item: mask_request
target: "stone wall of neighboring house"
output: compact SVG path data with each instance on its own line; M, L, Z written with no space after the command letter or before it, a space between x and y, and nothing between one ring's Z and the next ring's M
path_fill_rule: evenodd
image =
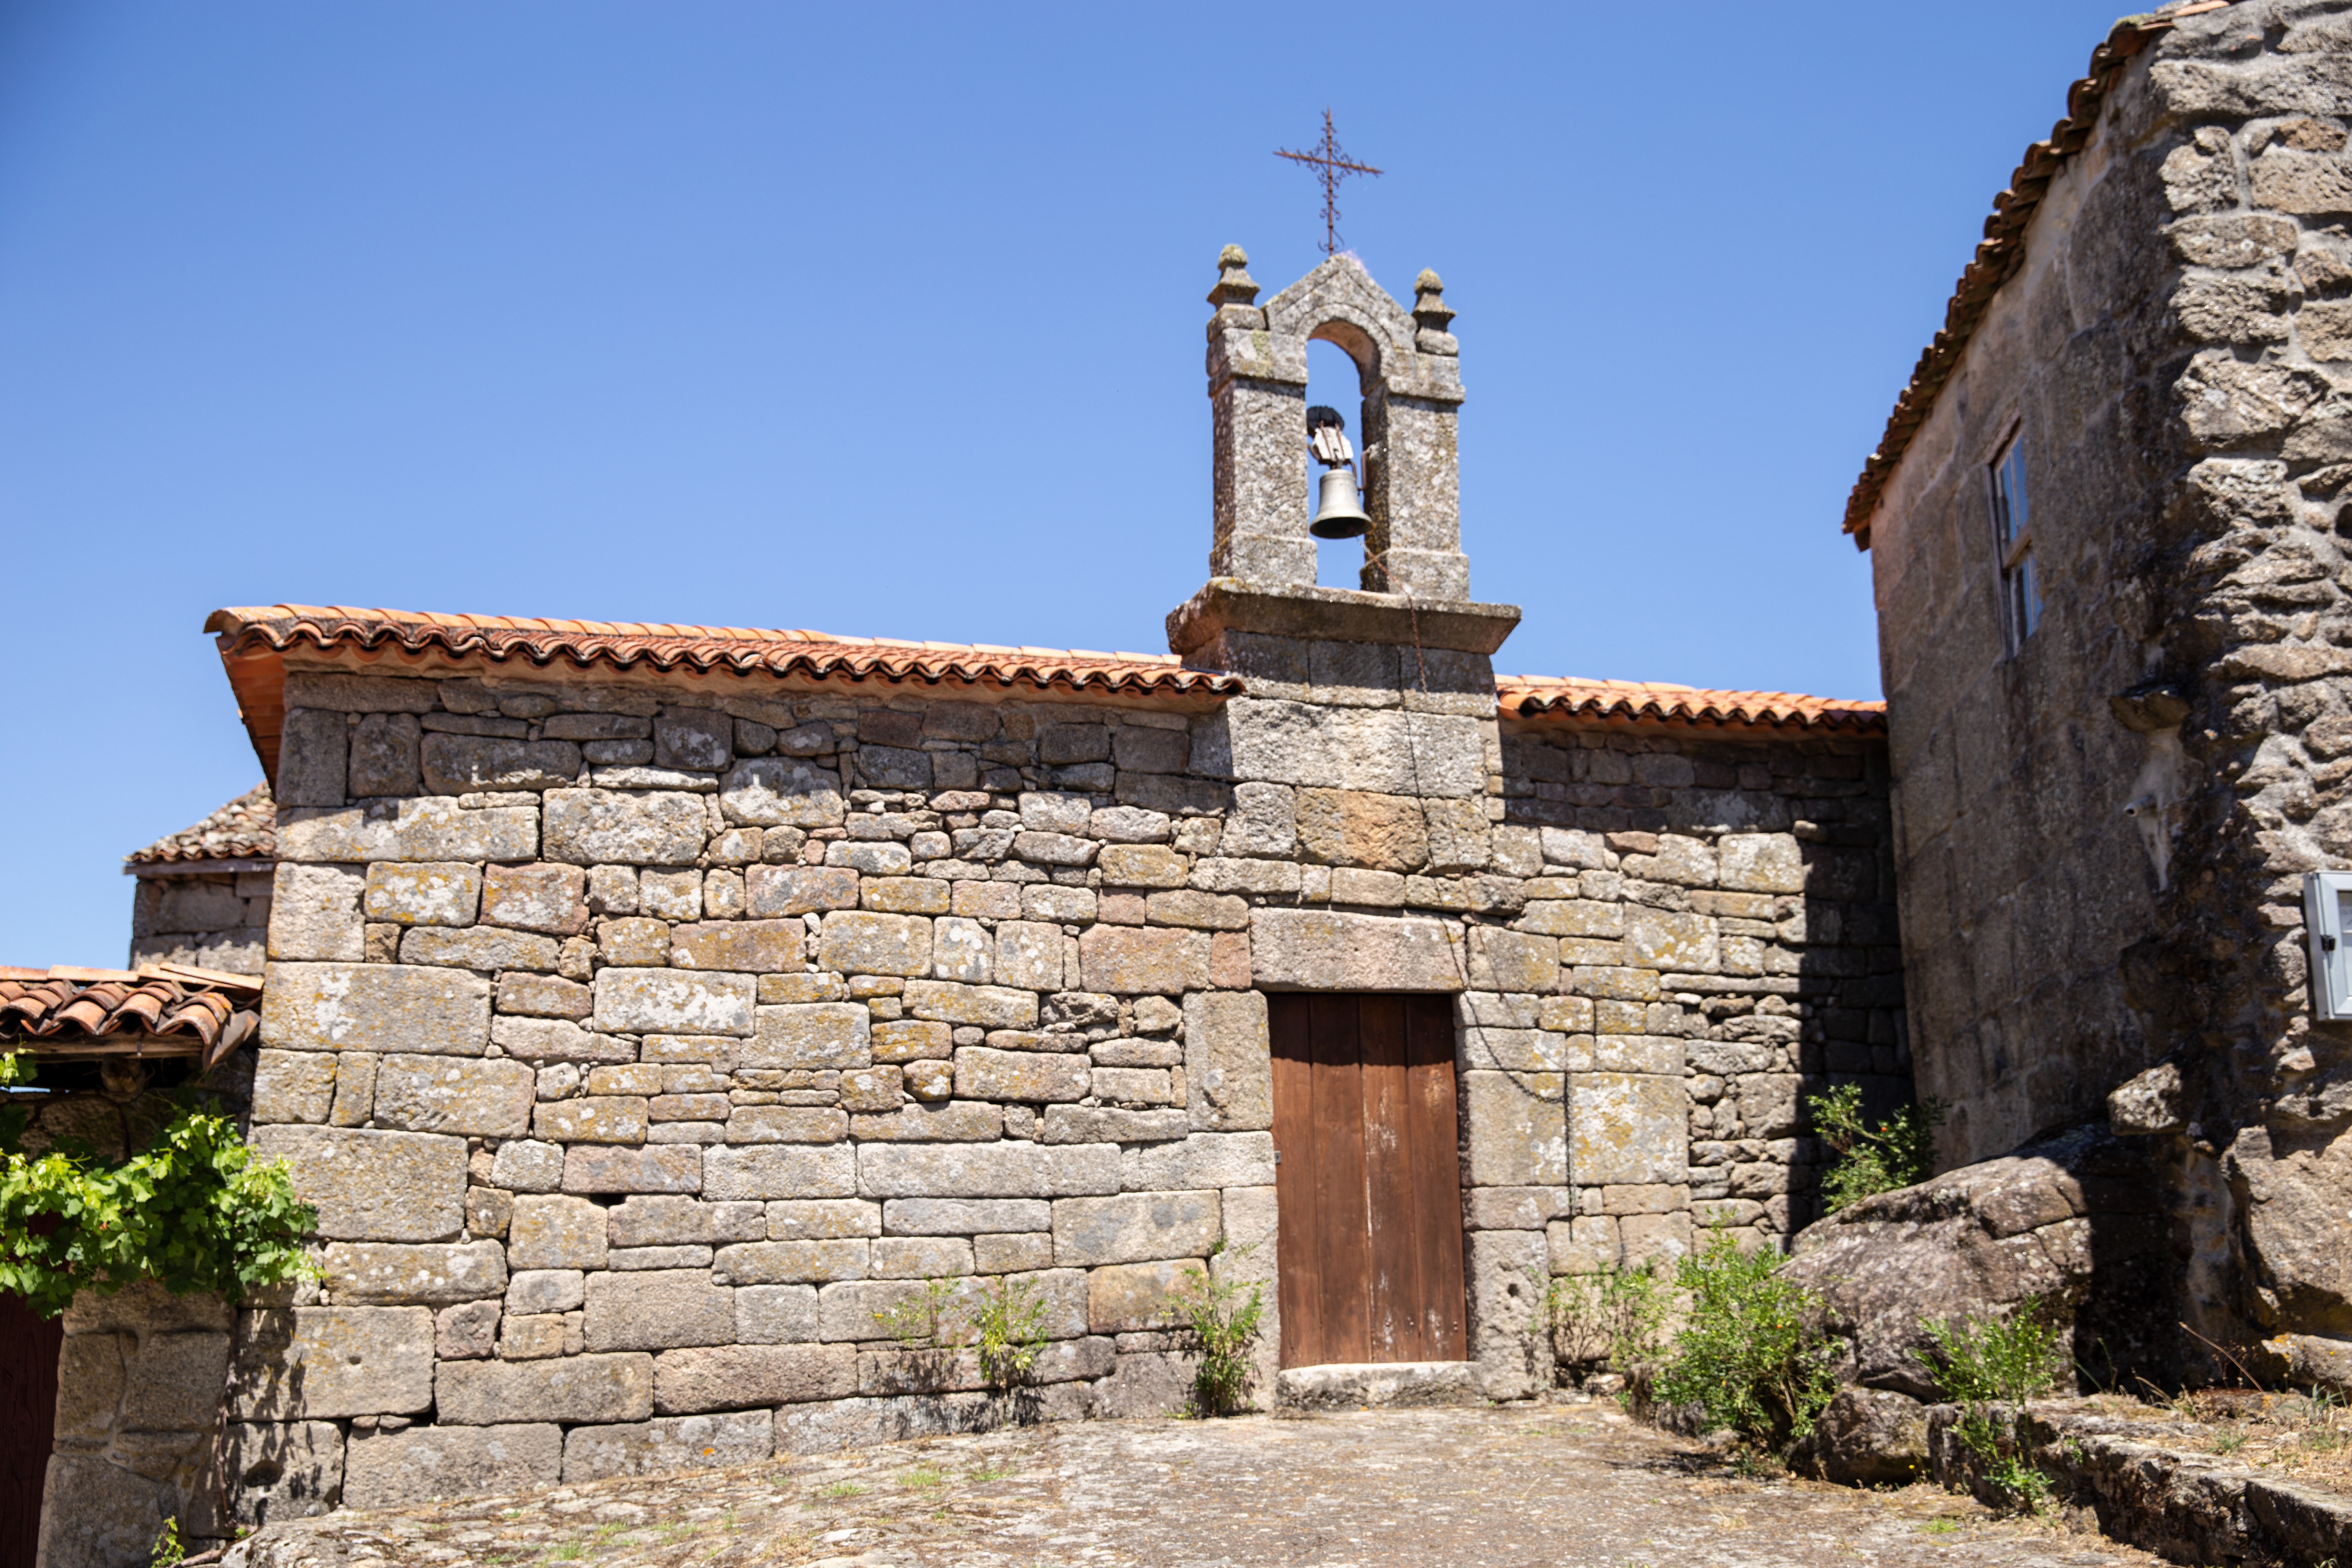
M172 963L236 973L259 974L263 972L273 887L273 868L265 863L240 863L242 869L207 870L202 861L136 868L129 964Z
M2339 1139L2352 1123L2352 1033L2310 1022L2299 880L2305 870L2351 866L2351 618L2342 515L2352 476L2352 175L2342 66L2352 47L2352 5L2251 0L2180 20L2125 68L2088 142L2050 180L2018 270L2000 289L1872 518L1913 1037L1923 1089L1955 1102L1945 1161L1979 1160L2103 1106L2125 1081L2148 1072L2117 1104L2117 1129L2166 1139L2186 1314L2216 1341L2260 1338L2305 1372L2352 1363L2352 1277L2332 1240L2352 1197ZM2044 605L2041 628L2003 657L1987 468L2013 422L2021 422Z
M2144 56L2087 147L2052 181L2030 234L2023 268L2000 289L1892 481L1871 530L1894 778L1896 858L1921 1088L1951 1108L1938 1147L1947 1166L2002 1154L2040 1131L2097 1110L2111 1089L2153 1060L2145 1023L2126 1002L2120 957L2152 924L2158 872L2125 806L2141 795L2150 743L2116 719L2108 700L2154 674L2147 641L2161 620L2139 558L2170 468L2155 437L2168 413L2158 384L2185 355L2168 301L2178 262L2164 235L2165 166L2188 132L2151 114ZM2011 658L2004 643L1990 466L2011 434L2021 430L2042 621Z
M216 1296L172 1296L157 1286L138 1286L108 1298L86 1291L66 1313L58 1367L59 1394L37 1560L42 1568L113 1568L150 1561L165 1520L176 1520L184 1540L202 1542L230 1534L216 1508L221 1489L212 1464L230 1353L231 1311Z

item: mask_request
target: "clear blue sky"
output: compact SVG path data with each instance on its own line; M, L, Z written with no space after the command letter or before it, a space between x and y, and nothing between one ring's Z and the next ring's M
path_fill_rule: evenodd
M1344 236L1378 279L1406 300L1420 268L1442 271L1464 353L1464 529L1477 595L1528 607L1502 668L1874 696L1877 672L1866 562L1838 531L1845 495L2022 148L2058 118L2115 2L1999 0L1975 5L866 6L698 4L0 0L0 521L10 591L0 963L121 963L131 894L121 856L200 816L259 776L202 620L215 605L287 601L520 615L815 627L837 633L1159 651L1162 616L1205 576L1210 479L1202 329L1219 247L1240 242L1269 293L1318 259L1315 183L1269 153L1313 140L1328 103L1349 153L1387 171L1346 190Z

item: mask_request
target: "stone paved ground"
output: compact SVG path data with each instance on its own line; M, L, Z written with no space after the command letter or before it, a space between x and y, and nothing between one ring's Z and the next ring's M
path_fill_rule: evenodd
M1801 1481L1740 1479L1696 1449L1600 1405L1369 1412L1309 1420L1101 1421L943 1437L685 1477L604 1481L502 1500L307 1521L266 1530L229 1568L466 1568L563 1562L601 1568L817 1563L832 1568L944 1568L948 1565L1276 1565L1290 1568L1460 1568L1539 1563L1569 1568L1697 1564L1732 1568L1817 1568L1846 1563L1974 1568L1978 1565L2156 1563L2158 1560L2096 1538L1992 1517L1972 1503L1924 1486L1875 1494Z

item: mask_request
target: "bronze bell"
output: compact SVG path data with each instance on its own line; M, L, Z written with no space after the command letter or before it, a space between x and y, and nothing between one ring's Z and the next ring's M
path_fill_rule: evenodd
M1370 530L1371 519L1361 510L1355 476L1351 468L1344 466L1328 469L1321 475L1318 504L1309 525L1309 532L1318 538L1339 540L1363 536Z
M1310 533L1318 538L1338 540L1362 536L1370 531L1371 520L1361 508L1353 461L1354 454L1345 436L1343 419L1334 408L1318 405L1307 410L1311 452L1327 468L1321 476L1318 505L1309 525Z

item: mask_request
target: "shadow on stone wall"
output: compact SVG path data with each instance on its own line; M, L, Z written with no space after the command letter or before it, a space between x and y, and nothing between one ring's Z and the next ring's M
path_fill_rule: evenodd
M1875 1126L1912 1103L1916 1094L1904 1002L1902 958L1895 898L1892 849L1877 816L1835 826L1800 819L1793 826L1801 845L1802 890L1789 922L1803 940L1794 951L1803 1034L1800 1054L1799 1107L1805 1137L1801 1157L1807 1185L1792 1195L1791 1229L1802 1229L1825 1213L1820 1183L1835 1152L1819 1142L1808 1108L1812 1100L1847 1084L1859 1087L1864 1116ZM1883 788L1884 758L1873 755L1870 777Z
M1504 731L1507 822L1539 829L1543 864L1518 928L1559 935L1562 992L1593 999L1592 1075L1665 1072L1677 1057L1688 1116L1688 1199L1695 1219L1778 1243L1815 1216L1822 1152L1807 1123L1804 1101L1840 1082L1859 1082L1875 1112L1906 1104L1912 1093L1894 897L1885 746L1872 739L1727 739L1722 731L1520 725ZM1614 1176L1571 1173L1571 1181L1605 1205ZM1604 1260L1588 1247L1568 1261L1571 1272ZM1629 1054L1627 1036L1646 1036L1647 1051ZM1586 1129L1570 1127L1572 1148L1587 1150ZM1631 1245L1615 1260L1641 1260Z

